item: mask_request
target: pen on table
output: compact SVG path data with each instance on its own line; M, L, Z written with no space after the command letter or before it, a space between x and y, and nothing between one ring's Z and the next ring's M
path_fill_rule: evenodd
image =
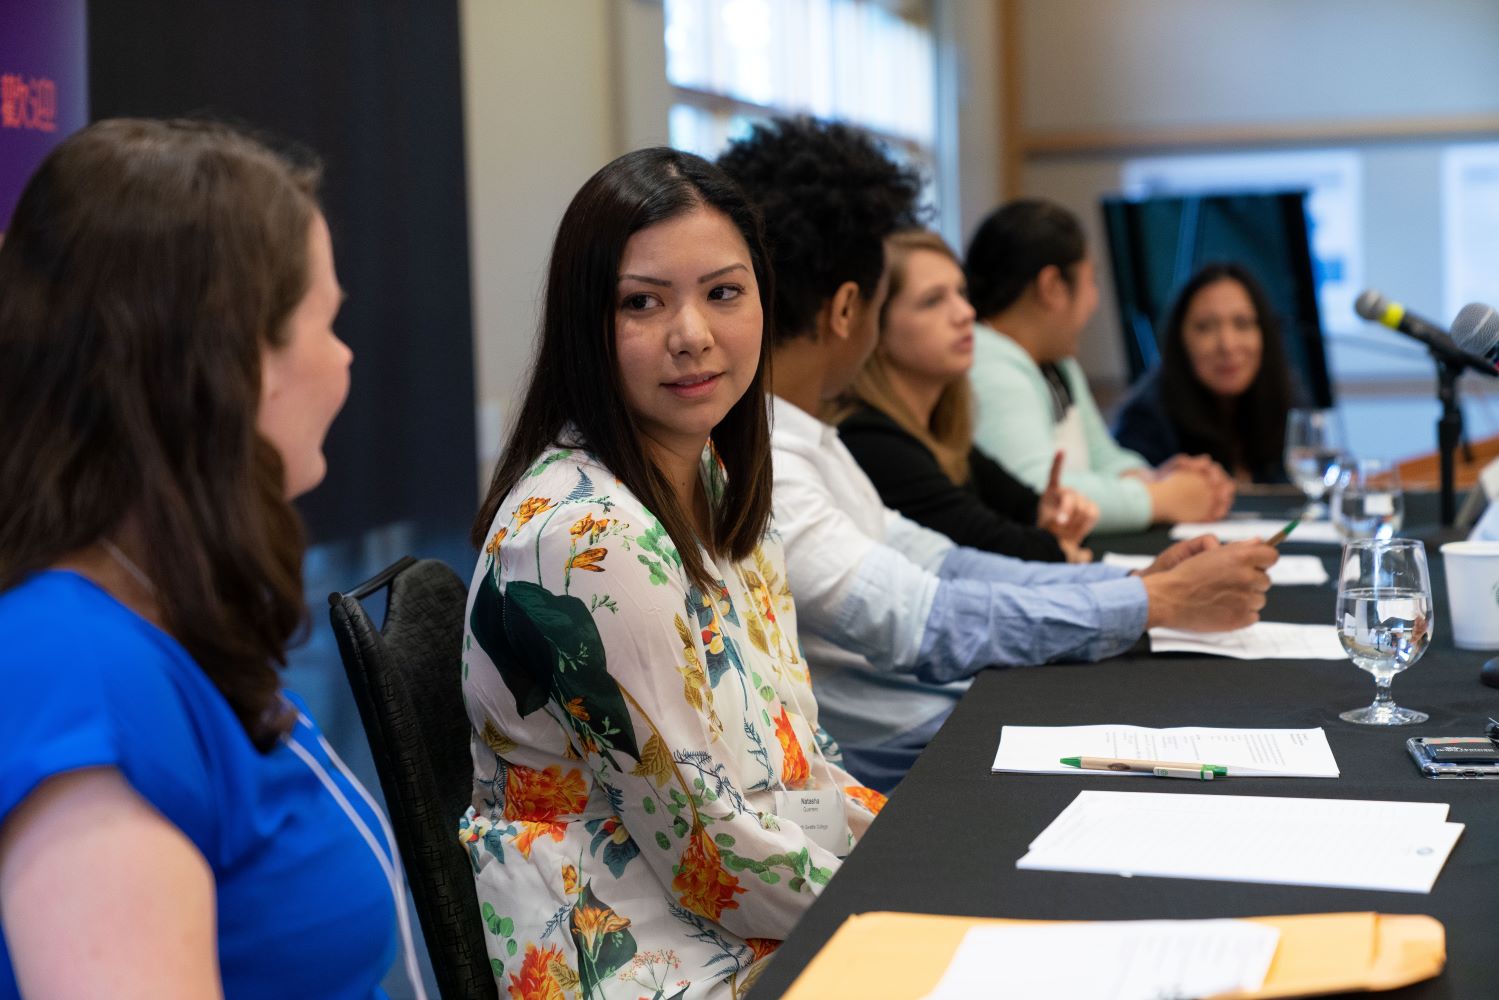
M1228 767L1213 764L1093 757L1067 757L1060 760L1061 765L1086 770L1112 771L1151 774L1158 777L1183 778L1198 780L1209 780L1228 777Z
M1300 524L1300 516L1293 519L1267 540L1266 544L1276 547Z

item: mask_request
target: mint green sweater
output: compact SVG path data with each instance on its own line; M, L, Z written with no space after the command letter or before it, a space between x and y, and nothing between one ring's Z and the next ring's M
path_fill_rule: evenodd
M1037 490L1044 489L1056 448L1050 390L1038 365L1023 348L1007 336L983 324L975 324L974 362L970 375L977 406L975 441L978 448L995 458L1015 476ZM1070 387L1083 426L1088 452L1088 472L1064 474L1063 483L1089 497L1100 509L1096 533L1136 532L1148 527L1151 517L1151 502L1145 483L1122 473L1149 466L1141 456L1118 445L1110 435L1077 362L1069 357L1058 365Z

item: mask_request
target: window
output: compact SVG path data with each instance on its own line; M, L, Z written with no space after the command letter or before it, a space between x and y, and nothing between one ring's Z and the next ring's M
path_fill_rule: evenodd
M936 178L937 114L936 62L930 0L665 0L666 73L673 92L668 129L672 145L712 158L730 141L744 134L754 121L779 113L805 113L860 125L884 141L893 156L920 168L925 178Z

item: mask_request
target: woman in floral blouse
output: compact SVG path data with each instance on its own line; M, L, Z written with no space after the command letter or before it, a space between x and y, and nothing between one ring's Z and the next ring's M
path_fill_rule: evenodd
M869 823L884 797L854 784L817 720L778 537L769 532L771 477L764 385L771 281L756 219L736 187L706 160L665 148L621 156L587 182L564 214L551 260L540 346L528 393L474 531L482 552L470 590L463 686L474 731L475 800L459 831L472 860L495 978L512 999L740 997Z

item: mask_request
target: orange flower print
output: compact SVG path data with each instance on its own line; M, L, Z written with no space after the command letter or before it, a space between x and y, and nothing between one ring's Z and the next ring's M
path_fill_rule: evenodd
M611 521L607 518L594 519L589 533L590 543L596 542L604 533Z
M567 563L569 569L583 570L590 572L604 572L604 567L598 564L606 557L608 550L602 547L596 547L587 549L572 556Z
M582 939L587 954L591 957L597 954L597 943L603 935L624 929L630 925L630 920L621 916L606 906L585 905L581 900L573 909L572 917L573 925Z
M750 947L752 955L752 961L757 961L771 954L783 943L779 939L759 938L752 937L744 939L746 945Z
M497 554L500 548L501 544L508 532L508 527L501 527L494 535L486 546L485 549L486 554L493 556Z
M565 864L562 869L563 882L565 894L570 895L575 895L578 891L578 872L576 867L571 864Z
M579 813L587 803L588 793L581 770L572 769L564 776L559 765L552 765L542 771L518 765L511 765L507 770L505 778L504 815L507 820L518 821L551 822L560 815Z
M808 761L804 754L789 717L783 704L775 721L776 734L783 751L783 782L789 787L799 787L808 779L810 772Z
M849 798L861 805L872 814L877 816L887 801L887 796L875 790L860 786L845 786L844 791Z
M556 822L519 821L515 823L518 832L514 841L514 845L521 855L529 860L530 854L535 841L543 836L550 836L554 841L559 843L564 839L567 827L566 823Z
M539 948L534 944L528 944L520 969L511 976L508 991L512 1000L566 1000L563 990L551 971L552 962L566 963L560 948L553 946Z
M738 879L723 868L719 851L702 825L696 825L690 833L688 845L682 855L672 885L684 907L715 922L725 909L736 909L739 905L733 896L747 891L739 886Z
M582 703L581 696L572 699L566 703L564 707L569 714L580 721L590 721L590 715Z
M517 529L528 523L531 519L539 514L551 509L553 505L549 498L531 497L524 501L513 513Z
M586 514L571 526L569 533L572 537L579 537L587 533L592 529L594 522L591 515Z

